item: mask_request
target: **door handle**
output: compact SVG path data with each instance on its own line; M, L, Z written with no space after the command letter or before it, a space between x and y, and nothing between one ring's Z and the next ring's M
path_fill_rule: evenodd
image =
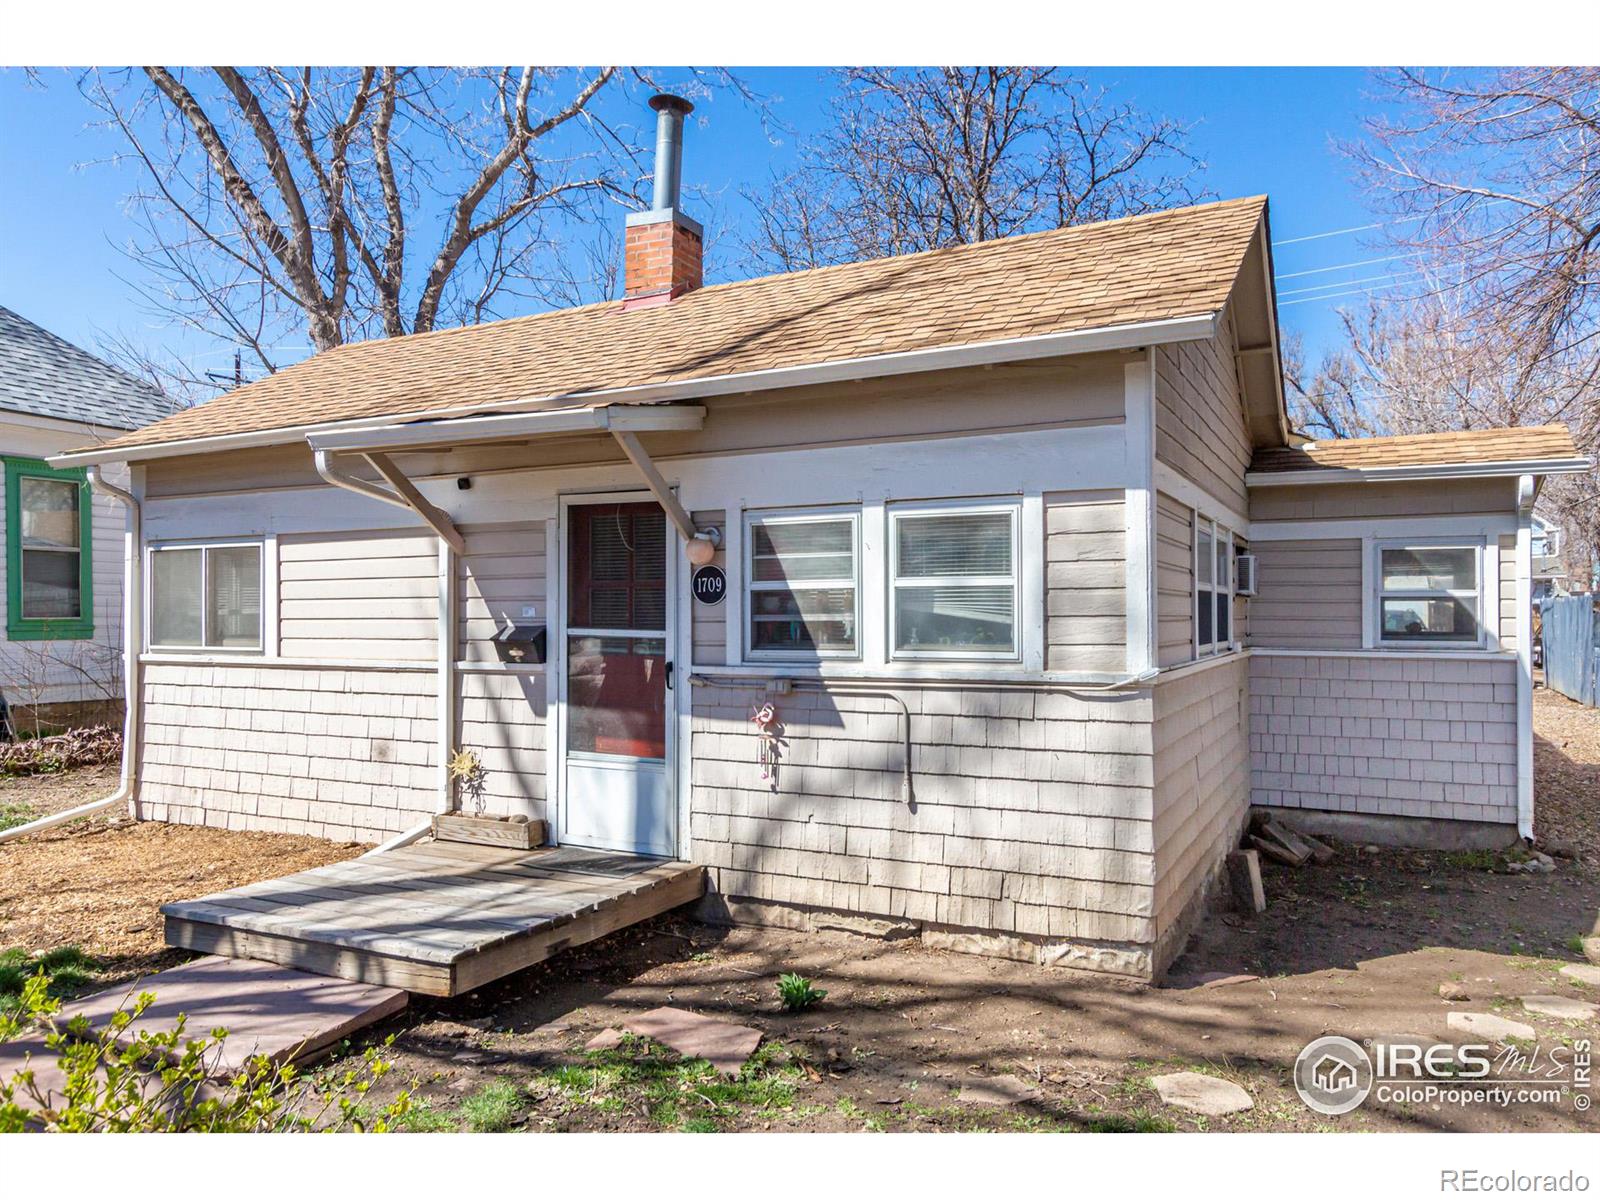
M665 662L665 685L668 690L674 690L674 663L669 660Z

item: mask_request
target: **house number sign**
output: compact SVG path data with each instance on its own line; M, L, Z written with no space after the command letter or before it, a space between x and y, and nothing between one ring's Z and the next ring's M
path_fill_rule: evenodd
M692 578L692 592L695 599L704 604L713 606L723 602L726 591L726 575L722 568L708 565L697 568Z

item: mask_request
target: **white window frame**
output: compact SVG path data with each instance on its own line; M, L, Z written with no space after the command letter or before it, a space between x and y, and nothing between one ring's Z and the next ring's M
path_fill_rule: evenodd
M1367 547L1366 588L1368 620L1367 639L1370 646L1379 650L1408 652L1449 651L1486 648L1488 632L1485 611L1485 567L1486 537L1434 537L1372 539ZM1477 631L1476 639L1430 640L1385 640L1383 624L1383 600L1386 596L1396 598L1438 598L1469 599ZM1459 589L1431 590L1406 589L1387 591L1383 588L1382 556L1385 549L1467 549L1473 552L1475 588L1470 593Z
M145 555L144 625L147 652L248 657L267 655L269 617L275 610L275 605L269 600L268 587L276 585L268 565L268 538L244 538L201 540L169 540L147 544ZM207 597L209 593L209 549L252 547L257 549L261 582L257 645L253 647L233 647L205 645L209 617ZM154 559L158 553L176 550L202 550L200 585L201 640L199 644L159 643L154 640Z
M1020 662L1022 657L1022 593L1023 589L1021 520L1022 503L985 499L969 501L896 502L884 505L888 530L883 595L887 628L887 657L889 662L920 661ZM971 586L1010 586L1012 597L1012 643L1010 649L993 652L966 650L897 650L898 641L896 596L901 587ZM975 575L920 577L902 584L898 576L898 553L901 517L1002 514L1010 518L1011 568L1008 576L979 576Z
M1191 509L1192 526L1191 567L1191 621L1193 658L1197 660L1235 651L1241 646L1237 634L1237 615L1235 609L1237 574L1235 560L1236 552L1235 531L1196 509ZM1229 628L1229 639L1223 643L1216 640L1216 594L1226 594ZM1200 574L1200 538L1203 530L1209 533L1212 583L1209 587L1202 586ZM1212 641L1201 643L1199 617L1202 588L1212 608ZM1216 546L1226 544L1224 581L1216 579Z
M742 523L743 551L742 559L743 585L742 644L746 660L773 662L861 661L863 654L863 590L862 513L860 505L834 507L774 508L745 510ZM850 649L783 650L759 649L754 644L755 607L752 596L761 591L794 591L796 584L788 581L756 581L754 567L754 528L764 524L793 524L835 522L847 519L851 525L853 578L803 580L802 588L852 587L854 599L853 621L855 645Z

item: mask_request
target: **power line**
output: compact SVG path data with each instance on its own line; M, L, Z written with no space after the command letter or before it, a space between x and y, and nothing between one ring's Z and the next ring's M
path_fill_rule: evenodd
M1348 296L1361 295L1368 295L1399 286L1401 281L1370 288L1359 288L1348 291L1331 293L1326 295L1310 296L1280 302L1278 308L1286 307L1305 303L1332 300Z
M1373 265L1415 257L1417 251L1352 262L1332 266L1276 275L1275 279L1282 280Z
M1421 271L1403 271L1405 272L1382 274L1346 280L1279 292L1280 297L1293 296L1331 289L1351 287L1355 285L1386 280L1399 280L1408 279L1421 274Z
M1276 247L1323 239L1383 228L1387 224L1396 222L1381 222L1298 237L1273 241L1271 245Z

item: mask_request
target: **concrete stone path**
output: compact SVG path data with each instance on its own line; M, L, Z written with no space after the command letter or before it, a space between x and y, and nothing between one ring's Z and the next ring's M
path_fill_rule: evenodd
M1454 1011L1447 1014L1447 1025L1450 1030L1484 1038L1494 1042L1502 1042L1509 1039L1535 1040L1536 1030L1530 1025L1488 1013Z
M655 1040L677 1051L687 1058L704 1058L718 1070L735 1077L760 1042L762 1033L758 1030L675 1008L661 1007L623 1021L623 1027L629 1032Z
M1521 997L1522 1006L1528 1012L1570 1021L1581 1021L1592 1020L1600 1010L1600 1005L1579 999L1557 995L1532 995Z
M405 991L308 974L250 960L209 957L117 987L64 1003L57 1020L62 1027L81 1014L93 1027L104 1027L117 1011L130 1008L142 992L154 993L155 1001L124 1033L124 1038L172 1030L182 1013L186 1038L209 1038L213 1029L226 1028L229 1036L207 1057L208 1072L215 1078L226 1077L258 1053L279 1063L314 1054L362 1028L403 1009L409 1001ZM0 1076L9 1080L27 1059L41 1088L53 1091L62 1083L55 1056L39 1038L0 1044Z
M1560 974L1579 983L1593 987L1600 988L1600 965L1589 963L1571 963L1560 968Z

